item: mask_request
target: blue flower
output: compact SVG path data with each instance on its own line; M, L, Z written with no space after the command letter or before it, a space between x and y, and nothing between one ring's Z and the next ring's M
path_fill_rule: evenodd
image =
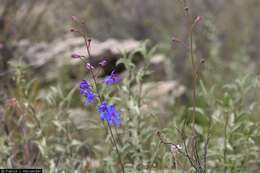
M92 91L90 86L87 82L86 80L82 80L80 84L80 94L86 97L86 100L84 104L86 106L90 103L94 101L95 97L95 95Z
M107 101L103 101L98 108L98 112L100 113L100 117L102 121L107 121L109 125L113 125L117 127L119 127L121 124L121 115L120 113L116 111L116 109L114 105L109 105L105 102Z
M113 70L110 75L105 77L104 82L105 84L110 85L116 84L120 82L121 82L121 76L120 78L119 74L115 73L115 70Z

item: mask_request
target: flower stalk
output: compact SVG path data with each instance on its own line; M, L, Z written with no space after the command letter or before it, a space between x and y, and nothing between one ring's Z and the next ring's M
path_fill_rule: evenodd
M95 75L93 71L94 67L89 63L88 64L88 59L91 59L91 55L90 51L91 45L91 39L88 39L85 33L81 31L73 29L71 31L79 34L83 37L85 44L87 52L87 56L81 56L77 54L73 54L71 58L80 58L83 62L85 66L90 72L94 85L94 87L98 100L100 104L98 111L100 113L100 117L103 122L105 121L107 122L107 127L109 130L110 135L112 139L111 140L112 145L114 145L116 152L118 156L119 162L123 173L125 173L124 165L117 145L117 142L113 133L112 128L111 126L114 125L118 127L120 126L121 122L120 113L116 111L115 106L113 105L107 105L105 101L104 102L101 95L99 92L97 85L97 80ZM106 77L104 83L108 85L116 84L117 83L121 81L121 79L118 74L117 74L113 71L110 76ZM87 87L87 91L86 89L84 90L82 95L87 96L87 101L89 102L93 101L94 97L94 95L92 92L90 87ZM82 26L83 22L79 22L79 20L74 16L72 17L73 21ZM119 138L117 134L118 143L119 142ZM104 62L102 62L103 66ZM104 123L104 127L105 125L106 123Z

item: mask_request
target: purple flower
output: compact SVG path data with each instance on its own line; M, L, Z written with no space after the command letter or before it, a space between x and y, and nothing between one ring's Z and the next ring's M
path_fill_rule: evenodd
M114 105L109 105L105 102L107 101L103 101L98 108L98 112L100 113L100 117L102 121L107 121L109 125L113 125L117 127L119 127L121 124L121 115L120 113L116 111L116 109Z
M105 84L110 85L116 84L120 82L121 82L121 76L120 78L119 74L115 73L115 70L113 70L110 75L105 77L104 82Z
M86 100L84 104L86 106L90 103L94 101L95 97L95 95L92 91L90 86L87 82L86 80L82 80L80 84L80 94L86 97Z

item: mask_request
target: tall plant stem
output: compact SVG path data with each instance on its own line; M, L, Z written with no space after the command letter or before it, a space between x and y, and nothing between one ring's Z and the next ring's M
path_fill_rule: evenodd
M111 137L112 137L111 143L115 146L116 150L119 160L122 170L123 173L125 173L124 167L121 157L120 153L117 146L117 142L116 141L113 133L111 127L108 122L107 123ZM96 77L94 73L92 68L90 66L90 71L92 78L94 82L95 89L100 103L102 102L102 98L100 94L97 86L97 82ZM84 33L80 32L79 32L84 39L86 48L87 50L88 57L90 58L92 57L90 51L90 41L88 41L86 35ZM117 134L118 142L120 141L118 136ZM84 61L85 63L86 66L86 61Z
M192 136L194 136L195 132L195 126L196 106L196 91L197 75L197 71L194 57L193 48L193 25L190 14L189 9L187 5L187 4L186 0L183 0L184 4L185 16L186 14L188 25L188 33L189 41L188 41L190 46L189 47L189 55L191 60L192 70L192 76L193 80L192 85L192 129L193 133Z
M187 5L187 4L186 0L183 0L184 7L186 18L187 16L188 40L189 56L191 60L192 70L192 114L192 128L191 145L192 143L191 149L192 149L191 153L191 157L195 157L194 158L196 162L196 171L200 172L201 173L205 173L206 170L204 170L205 166L202 169L200 158L198 152L198 148L196 140L195 122L196 118L196 91L197 77L197 73L198 69L197 69L195 60L194 56L193 47L193 31L194 25L197 23L194 23L191 17L189 8ZM204 162L206 156L204 154Z
M229 115L225 114L225 122L224 127L225 125L224 130L224 143L223 158L224 168L223 173L226 173L227 169L226 164L226 157L227 153L226 155L227 151L227 132L228 120L228 116Z
M115 138L114 137L112 130L110 125L108 124L109 131L111 135L112 139L111 143L115 146L117 154L119 158L119 160L123 173L125 173L124 166L122 161L121 156L118 149ZM97 83L96 78L92 69L90 69L90 70L94 83L98 98L99 98L100 104L102 101L102 100L97 87ZM119 138L117 135L118 141L119 143ZM89 56L90 54L88 50Z
M119 133L116 127L115 130L116 134L115 132L117 140L117 141L120 146L122 143L119 136Z
M195 113L196 105L196 70L194 57L193 50L193 26L189 10L189 8L187 5L187 4L186 0L183 0L183 2L185 14L187 18L187 22L188 34L187 32L188 40L189 56L191 60L192 70L192 125L192 134L191 138L192 142L192 156L195 157L195 150L198 150L196 149L195 140L195 121L196 111Z
M204 173L207 173L207 162L208 148L210 137L211 126L212 122L212 118L210 116L209 118L209 123L207 135L204 147L204 157L203 155L204 159Z
M119 160L121 167L123 173L125 173L124 166L122 161L121 156L118 149L115 138L112 131L111 127L108 123L108 127L113 141L114 145L116 149L117 154L119 158Z
M184 6L186 14L188 21L189 34L188 32L189 40L189 53L191 61L192 69L192 76L193 80L192 87L192 122L193 136L195 132L195 126L196 106L196 85L197 81L196 68L194 56L193 49L193 26L192 21L190 15L189 8L188 8L185 0L184 1Z
M148 173L151 173L154 162L155 162L156 156L158 153L160 145L162 142L160 141L157 145L155 149L154 155L152 156L152 160L150 165L148 169Z
M192 120L193 136L195 132L195 119L196 113L195 115L196 99L196 81L197 83L196 74L196 70L194 58L193 51L193 40L192 29L190 32L190 53L192 64L192 68L193 80L193 84L192 99L192 108L193 106L192 110L193 114L192 115Z

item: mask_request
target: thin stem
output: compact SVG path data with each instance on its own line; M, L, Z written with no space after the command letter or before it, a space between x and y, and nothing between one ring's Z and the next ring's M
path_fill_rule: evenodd
M119 137L119 133L117 129L118 128L113 128L115 129L117 141L120 146L122 143Z
M123 173L125 173L124 166L122 161L121 156L119 152L115 138L113 133L111 127L108 122L107 123L109 130L110 133L112 138L111 143L115 146L117 154L119 158L119 160ZM98 89L97 84L96 76L95 76L92 68L90 68L90 72L93 80L94 82L95 89L99 100L101 104L102 100L102 99ZM87 41L86 36L83 32L82 37L84 38L85 44L85 45L87 49L88 58L91 58L90 49L90 42ZM85 65L86 63L87 62L82 59L84 61ZM118 143L119 141L119 137L117 135L118 139Z
M225 114L225 123L224 127L225 125L224 130L224 148L223 155L224 159L223 157L224 167L224 171L222 172L226 173L227 169L226 164L226 160L227 146L227 132L228 120L228 116L229 115Z
M102 99L100 93L99 95L99 91L97 87L97 82L94 74L92 69L90 69L90 70L94 83L97 94L97 95L101 103L102 101Z
M195 159L194 161L191 155L190 157L188 150L185 140L185 134L184 129L181 130L176 127L175 127L178 132L181 136L183 144L184 145L185 155L188 159L193 168L196 170L198 169L195 163Z
M188 159L193 168L195 168L195 170L199 170L198 169L195 163L193 162L195 162L192 157L193 156L190 156L188 151L187 146L185 142L185 140L183 137L183 143L186 155L186 156Z
M195 69L196 69L194 60L193 51L193 39L192 32L191 30L190 37L190 54L192 62L192 68L193 72L192 70L193 76L193 85L192 100L192 108L193 106L192 110L193 114L192 115L192 120L193 136L195 132L195 120L196 112L195 114L196 100L196 81L197 83L196 78L196 73Z
M189 54L191 60L192 70L192 79L193 77L192 86L192 127L193 131L192 136L194 135L195 127L194 128L195 116L195 104L196 90L194 74L194 69L195 65L193 53L193 43L192 27L191 16L190 18L189 8L186 0L183 0L183 6L185 13L186 18L187 16L187 27L188 29L187 34L188 40L187 47L189 50L188 54Z
M195 122L196 110L195 112L196 104L196 87L197 79L196 72L196 68L194 56L193 49L193 26L191 18L189 11L189 7L188 9L186 0L184 0L184 4L185 12L188 22L188 26L189 30L188 34L189 38L189 52L191 60L192 68L192 75L193 79L192 88L192 126L193 132L192 136L194 136L195 130Z
M116 151L118 155L120 163L123 173L125 173L124 166L122 161L121 156L118 149L115 138L114 137L111 127L108 122L107 122L110 133L114 144L116 149Z
M200 158L198 152L198 148L197 150L198 146L197 148L198 143L196 139L195 140L195 159L197 163L198 167L201 173L202 172L203 173L204 172L202 166L201 165Z
M179 168L178 165L178 163L176 155L173 153L173 155L172 153L173 157L175 165L174 165L177 172Z
M32 115L37 125L39 130L41 130L41 133L40 133L43 138L45 136L44 131L42 128L40 121L36 115L36 112L34 108L30 105L28 106L30 107L32 111Z
M152 156L152 161L149 167L148 172L149 173L151 173L152 168L157 154L159 147L162 142L160 141L156 147L155 149L156 153L155 151L153 158Z
M196 166L199 170L199 172L204 172L201 166L200 159L198 154L198 150L195 137L195 132L196 134L195 127L196 108L196 92L197 74L197 70L194 57L193 48L193 27L194 27L189 11L189 7L188 9L186 0L183 0L185 13L187 17L188 21L188 26L189 30L188 34L189 38L189 52L191 60L192 70L192 79L193 77L192 86L192 154L195 159L197 166Z
M141 106L142 96L142 91L143 87L142 89L143 84L141 82L139 85L138 101L138 106L140 107Z
M207 171L207 158L208 148L210 137L211 126L212 122L212 119L209 115L209 122L207 135L206 140L204 147L204 173L208 172Z
M117 147L116 141L113 134L111 127L107 121L109 129L109 130L113 141L111 141L112 143L116 148L116 149L119 159L120 164L122 168L123 173L125 173L124 168L124 166L122 162L121 156ZM102 99L99 93L97 86L97 82L94 74L92 69L90 69L90 70L94 83L98 98L99 98L100 104L102 101ZM118 141L119 141L119 137L117 136L118 137Z
M194 167L197 171L197 167L194 163L194 160L192 159L188 153L187 147L185 141L185 139L183 139L183 141L185 152L184 152L178 147L179 146L173 143L164 141L161 136L159 131L158 133L157 131L157 136L158 136L161 142L162 143L166 145L172 145L176 148L178 152L182 154L183 156L187 157L189 161L193 168Z

